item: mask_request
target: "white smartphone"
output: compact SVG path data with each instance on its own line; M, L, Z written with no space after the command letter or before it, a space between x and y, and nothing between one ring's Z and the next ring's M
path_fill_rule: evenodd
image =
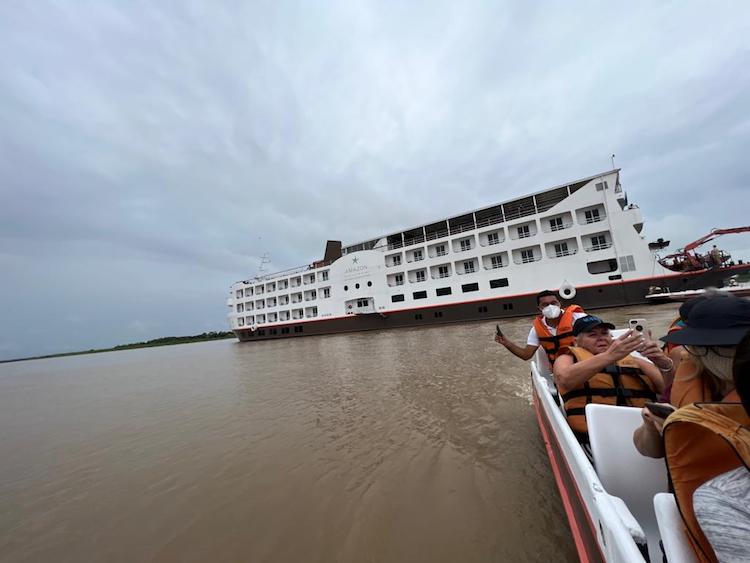
M629 328L634 330L635 334L639 335L645 338L649 338L650 332L647 319L643 318L637 318L635 319L629 319Z

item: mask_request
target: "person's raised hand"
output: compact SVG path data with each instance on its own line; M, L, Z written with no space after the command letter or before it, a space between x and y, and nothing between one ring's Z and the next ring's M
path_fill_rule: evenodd
M640 336L634 334L634 330L629 330L619 337L613 340L606 352L609 355L613 362L618 361L636 350L643 345L643 341Z

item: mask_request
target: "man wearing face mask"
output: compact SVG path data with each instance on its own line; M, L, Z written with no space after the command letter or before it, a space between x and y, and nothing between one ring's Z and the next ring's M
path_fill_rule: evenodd
M556 293L545 290L536 295L536 300L540 314L536 317L529 333L525 347L518 346L502 334L496 336L495 340L520 359L529 360L534 354L540 345L545 349L551 365L555 359L565 348L574 344L575 340L572 331L573 324L580 318L587 316L580 306L572 304L563 309Z

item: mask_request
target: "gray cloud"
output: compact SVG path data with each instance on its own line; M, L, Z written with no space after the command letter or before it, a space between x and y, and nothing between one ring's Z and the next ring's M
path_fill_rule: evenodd
M268 251L274 268L292 267L320 256L326 238L359 241L603 170L614 152L631 199L645 209L647 237L665 236L680 245L715 227L746 223L745 149L750 142L748 12L745 4L633 3L622 5L503 3L415 3L337 2L327 4L218 2L184 4L49 1L0 5L0 269L0 303L5 321L0 331L0 357L109 345L138 339L226 327L224 296L230 282L253 275L261 255ZM750 247L745 237L722 241L737 252Z

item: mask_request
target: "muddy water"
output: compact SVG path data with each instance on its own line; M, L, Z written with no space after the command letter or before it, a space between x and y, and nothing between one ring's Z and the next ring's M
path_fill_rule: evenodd
M530 404L529 367L493 342L494 322L239 344L226 341L0 365L0 560L46 562L117 561L400 562L573 561L577 559ZM656 333L665 331L676 305L605 310L601 314L621 326L631 317L648 316ZM520 343L529 329L529 318L501 322L505 333Z

